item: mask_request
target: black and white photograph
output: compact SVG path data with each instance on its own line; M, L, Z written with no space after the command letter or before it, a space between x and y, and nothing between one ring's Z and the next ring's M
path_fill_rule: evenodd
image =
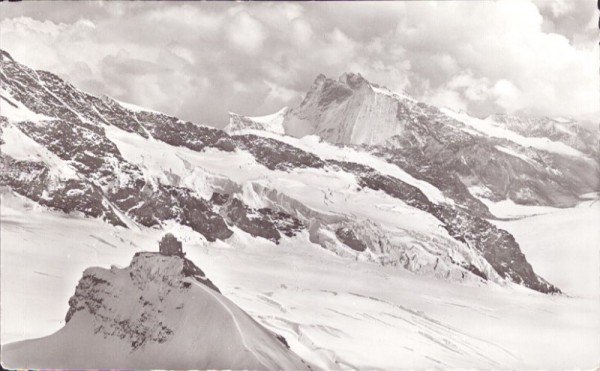
M0 363L4 369L261 370L596 370L600 366L600 2L584 0L450 1L95 1L0 1Z

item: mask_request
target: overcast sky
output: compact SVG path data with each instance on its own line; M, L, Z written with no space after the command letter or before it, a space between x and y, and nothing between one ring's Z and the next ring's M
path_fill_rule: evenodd
M496 112L523 112L555 116L576 116L600 111L599 100L596 2L588 0L520 1L375 2L237 3L198 2L64 2L0 3L0 47L8 51L17 60L34 68L51 71L93 94L106 94L118 99L165 112L189 120L221 127L226 124L228 111L255 116L274 112L286 105L293 106L298 103L319 73L336 78L344 72L359 72L369 80L394 90L404 89L417 98L437 105L466 110L481 116Z

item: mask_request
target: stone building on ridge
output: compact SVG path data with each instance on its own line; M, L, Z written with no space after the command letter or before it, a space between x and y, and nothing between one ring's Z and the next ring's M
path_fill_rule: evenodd
M172 233L167 233L161 240L159 243L159 250L160 254L167 256L175 256L184 257L185 255L182 250L182 244Z

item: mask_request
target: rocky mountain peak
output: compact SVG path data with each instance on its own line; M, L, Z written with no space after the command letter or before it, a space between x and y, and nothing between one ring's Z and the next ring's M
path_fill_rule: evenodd
M327 80L327 76L321 73L315 79L313 83L314 84L316 84L324 81Z
M343 73L338 79L338 81L346 85L354 90L358 89L364 86L371 86L370 82L365 79L360 73Z
M344 73L337 79L326 78L320 74L300 105L289 112L284 121L283 125L286 134L298 137L309 135L317 135L329 142L349 144L379 144L393 136L401 133L404 126L398 123L398 103L400 99L387 90L377 89L359 73Z
M4 60L2 59L6 58L14 62L14 60L10 54L6 51L2 49L0 49L0 60Z
M152 286L152 295L161 302L166 295L173 291L180 291L190 287L193 282L197 282L219 293L221 291L207 278L203 271L190 260L184 257L175 255L166 255L156 252L137 252L127 268L118 268L114 266L109 270L95 267L85 270L74 294L69 301L69 309L65 319L68 323L78 311L86 311L102 321L112 311L111 306L106 304L115 300L108 295L113 292L111 288L120 289L124 285L129 285L137 290L143 291ZM145 301L141 303L143 307L149 305Z
M26 341L3 347L3 363L25 365L36 369L44 365L56 368L122 368L233 369L308 369L307 365L295 354L290 351L284 338L264 328L221 294L218 289L191 260L177 255L166 255L156 252L137 252L128 267L120 268L113 266L109 269L94 267L85 270L69 303L65 326L51 336Z

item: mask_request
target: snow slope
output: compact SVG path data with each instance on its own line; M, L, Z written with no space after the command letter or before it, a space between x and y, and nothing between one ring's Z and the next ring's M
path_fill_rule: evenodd
M507 287L446 282L371 263L347 261L309 242L305 234L290 239L285 238L280 245L254 238L238 230L230 240L208 243L194 233L182 234L188 258L198 263L223 294L267 328L285 337L294 352L318 367L328 369L353 368L376 369L406 368L585 369L595 367L599 360L600 306L598 300L584 297L548 296L515 286ZM71 217L41 209L30 201L4 193L2 200L2 274L12 278L2 281L2 344L34 337L46 336L62 327L68 300L83 270L90 265L109 267L112 263L127 265L133 252L155 244L164 231L144 228L138 230L113 227L95 219ZM549 226L556 234L567 236L573 225L557 223ZM586 219L585 207L566 211L565 218ZM562 277L565 288L577 284L576 275L567 274ZM598 269L581 261L579 269L593 275ZM549 263L555 257L555 267L560 265L561 255L548 254L545 259ZM37 306L23 306L18 303L31 302L35 298ZM573 259L588 259L588 255L573 254ZM523 240L524 249L533 245ZM590 241L599 244L592 233Z
M496 201L489 200L493 195L491 190L484 186L471 186L467 188L471 194L485 204L493 215L498 218L505 219L513 219L533 216L543 214L549 214L560 211L562 209L546 206L520 205L509 199L494 202Z
M515 236L530 261L542 275L558 285L568 295L583 297L598 301L600 297L600 228L600 202L596 200L582 202L578 207L569 209L559 210L546 214L520 220L495 222L498 226L507 230Z
M40 114L33 112L12 97L9 92L5 91L4 89L0 89L0 114L5 117L11 122L32 121L37 122L45 120L52 120L53 118Z
M235 132L241 129L252 128L260 130L282 134L285 132L283 125L285 117L289 110L287 106L278 111L269 115L257 117L242 116L234 113L230 113L230 122L224 129L226 132L231 133Z
M80 369L84 368L181 369L309 369L303 361L287 349L283 342L261 326L220 293L191 276L184 275L184 259L176 256L164 256L157 253L146 252L135 255L130 265L122 269L114 267L110 269L90 268L85 271L75 294L69 302L70 308L66 325L51 336L4 345L2 349L4 367L57 368Z
M143 112L158 113L162 113L157 111L138 106L138 105L117 100L111 97L108 97L108 99L112 99L124 108L134 112Z
M359 186L354 175L337 169L296 168L291 171L270 170L261 164L247 151L224 152L211 149L198 152L145 138L113 127L106 127L106 134L111 141L115 143L126 160L141 167L147 176L156 178L167 184L188 187L209 199L212 192L235 192L246 203L258 208L268 206L283 209L290 214L303 218L306 225L314 225L316 214L320 223L341 223L349 220L372 228L367 233L375 240L380 239L372 245L379 246L377 251L371 250L359 258L397 264L410 255L412 262L405 263L405 268L449 279L461 279L463 270L451 263L465 261L478 267L492 280L500 279L485 260L451 237L436 218L430 214L407 205L383 192L366 189L358 190ZM368 164L381 171L397 177L420 188L436 202L451 203L436 188L425 182L415 179L397 167L366 153L337 147L305 138L300 140L271 133L261 132L265 137L273 137L326 158L354 161ZM337 241L331 231L323 231L323 245L344 255L353 257L358 254L338 243L332 245L328 241ZM283 197L290 202L280 202Z
M438 204L440 203L453 204L452 200L444 196L442 192L437 188L429 183L415 178L397 166L389 163L379 157L373 155L366 151L347 146L339 146L322 141L318 136L306 136L299 138L258 130L247 129L238 131L241 134L252 134L275 139L314 154L324 159L331 159L341 161L348 161L368 166L384 174L396 177L404 182L420 189L427 197L431 201Z

